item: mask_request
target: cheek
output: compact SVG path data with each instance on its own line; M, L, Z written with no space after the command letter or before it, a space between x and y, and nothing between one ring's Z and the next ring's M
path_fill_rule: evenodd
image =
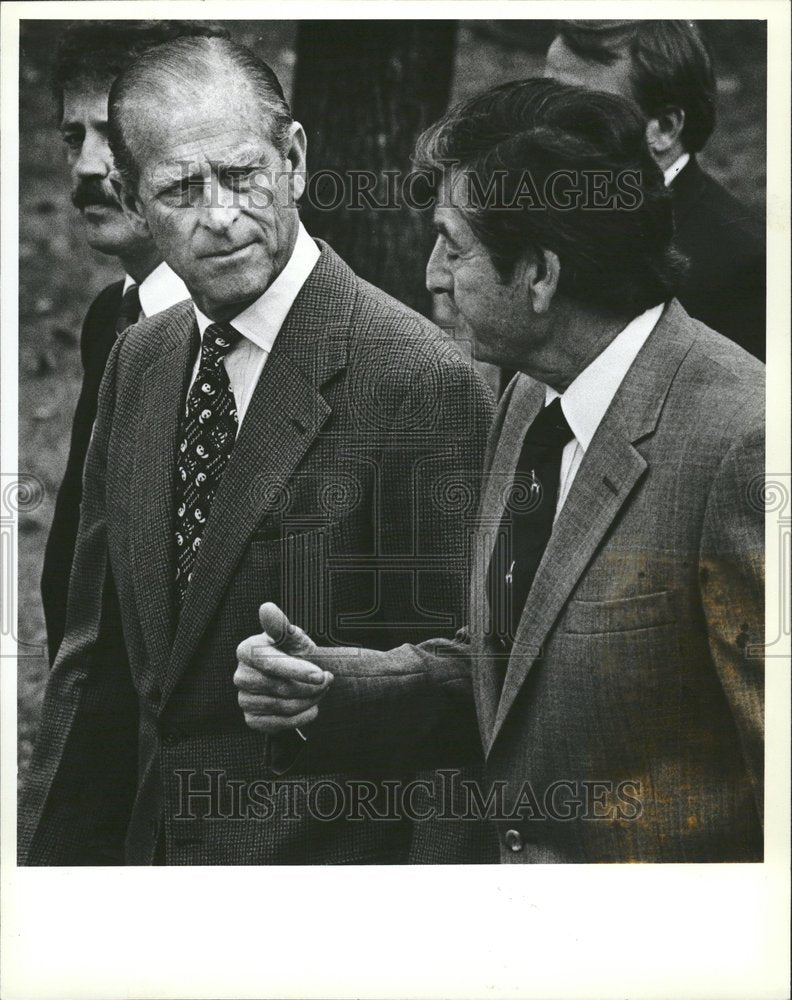
M157 243L163 247L171 248L175 255L183 255L187 252L188 242L189 224L184 217L185 213L175 209L159 209L147 215L147 220L152 237Z
M498 299L489 286L477 273L467 273L463 271L454 276L454 299L460 311L471 317L485 316L492 320L497 318Z
M269 250L274 251L280 243L280 239L283 228L283 221L281 213L274 204L265 208L259 208L243 213L242 217L246 227L252 236L255 232Z

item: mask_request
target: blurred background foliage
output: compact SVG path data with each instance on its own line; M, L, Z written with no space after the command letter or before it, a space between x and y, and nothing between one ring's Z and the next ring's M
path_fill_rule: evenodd
M21 470L38 478L44 486L44 503L19 517L19 638L22 644L19 672L19 776L27 768L47 672L44 626L39 597L41 564L55 497L66 462L71 421L81 379L78 345L82 317L95 294L120 275L117 263L85 246L78 217L69 200L69 179L48 82L51 61L64 21L22 21L21 32L20 87L19 348L19 449ZM299 26L295 21L222 21L235 39L256 51L277 73L309 135L309 169L334 165L321 160L328 130L322 111L331 96L337 112L370 99L372 73L391 83L392 115L400 110L399 87L411 90L402 121L382 117L401 158L406 156L417 129L440 113L446 104L497 83L541 73L544 54L554 32L550 21L390 22L392 39L381 50L390 65L378 68L364 25L341 21ZM719 93L718 126L701 160L733 193L760 211L764 210L766 126L766 33L763 21L710 21L701 23L715 53ZM341 214L330 220L312 217L310 223L314 235L327 235L363 276L418 308L428 308L419 287L428 244L423 221L402 217L386 224L402 228L408 239L386 238L370 222ZM367 166L371 156L371 123L361 114L349 130L347 168ZM320 66L310 53L331 53ZM300 51L311 65L298 66Z

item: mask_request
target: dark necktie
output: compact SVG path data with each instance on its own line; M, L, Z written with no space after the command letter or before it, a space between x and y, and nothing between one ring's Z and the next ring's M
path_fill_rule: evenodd
M182 422L177 463L175 536L176 548L176 599L180 608L184 598L210 510L234 444L238 426L236 404L223 361L224 357L241 336L230 324L211 324L203 333L199 370L188 393Z
M125 329L139 320L141 311L141 307L139 295L139 285L133 284L127 288L123 295L115 326L116 335L122 333Z
M552 532L558 496L562 451L574 437L561 408L560 399L556 398L540 412L527 431L510 489L488 572L488 587L493 633L504 649L510 650L534 577Z

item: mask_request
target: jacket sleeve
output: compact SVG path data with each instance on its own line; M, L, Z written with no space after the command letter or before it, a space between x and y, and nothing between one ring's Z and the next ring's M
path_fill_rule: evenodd
M105 513L106 456L113 415L119 342L111 355L99 395L98 414L87 457L80 525L70 585L65 634L47 685L38 738L20 811L20 856L23 863L34 865L105 864L121 861L127 820L135 788L137 708L123 642L118 605L108 559Z
M736 437L723 458L710 490L704 519L700 555L701 593L712 657L737 728L747 771L753 787L759 817L763 817L764 697L764 504L764 426L760 414L751 429Z
M324 773L331 771L395 774L426 768L456 767L478 761L481 753L471 682L469 646L463 629L454 640L440 639L416 645L405 645L389 651L349 648L326 649L321 664L335 675L333 685L321 704L317 721L308 729L305 744L293 732L270 741L269 762L274 773Z

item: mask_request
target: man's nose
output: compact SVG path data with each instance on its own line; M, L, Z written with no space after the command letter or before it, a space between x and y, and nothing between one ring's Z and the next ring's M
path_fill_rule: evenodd
M203 223L210 231L219 233L228 229L240 213L239 195L213 179L207 181L204 191L204 200L202 216Z
M76 176L83 179L91 177L106 178L113 168L113 158L107 141L102 137L89 132L85 137L72 170Z
M426 268L426 287L433 294L449 293L452 288L452 283L450 273L446 265L439 236L435 243Z

